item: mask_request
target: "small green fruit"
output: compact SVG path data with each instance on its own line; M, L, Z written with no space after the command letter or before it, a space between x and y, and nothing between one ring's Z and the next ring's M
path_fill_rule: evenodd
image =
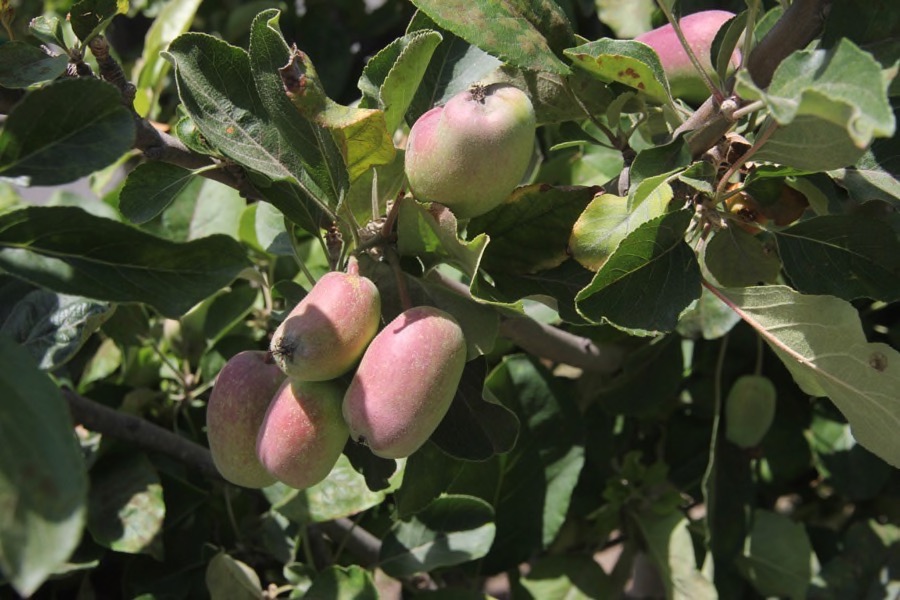
M374 339L365 353L345 395L343 403L343 415L354 439L367 445L374 454L386 458L401 458L411 455L427 441L445 415L455 395L466 362L466 345L461 328L450 315L434 307L422 306L405 311L384 328Z
M289 314L277 329L271 341L270 348L276 363L291 378L304 381L324 381L336 378L350 370L360 357L368 344L377 332L380 320L381 304L379 292L371 280L356 274L331 272L321 277L309 293Z
M341 416L342 390L332 382L306 382L295 380L288 380L282 385L273 398L259 431L256 443L256 453L261 464L278 480L294 488L303 489L313 486L326 478L338 459L349 437L348 429Z
M669 83L672 96L694 104L702 102L711 95L702 78L693 65L670 24L665 25L634 38L652 47L658 55ZM678 22L689 45L706 72L712 77L715 71L710 58L710 49L717 32L721 26L735 15L731 12L718 10L708 10L687 15ZM740 61L740 52L734 51L731 61L736 68Z
M443 107L435 107L421 116L411 128L405 154L405 171L412 191L419 200L439 203L449 207L458 218L470 218L487 212L503 202L521 181L530 162L534 147L536 120L532 103L524 92L508 84L496 83L485 86L476 85L452 98Z
M739 378L732 387L726 399L725 409L726 429L726 439L742 448L750 448L759 445L774 420L776 405L776 389L768 378L756 375L747 375Z
M273 362L266 362L266 352L244 351L230 358L218 375L207 405L207 434L213 460L221 475L227 480L237 485L250 488L261 488L273 484L275 480L258 461L256 453L256 441L258 432L272 397L285 380L285 376Z

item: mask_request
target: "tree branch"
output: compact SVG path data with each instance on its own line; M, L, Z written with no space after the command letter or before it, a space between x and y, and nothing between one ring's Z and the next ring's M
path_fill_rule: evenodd
M587 371L609 374L619 369L626 353L621 347L613 345L599 346L591 340L549 325L538 322L526 316L502 316L498 333L512 341L529 354L555 362L572 366ZM464 284L448 278L438 272L434 271L427 276L458 294L473 299L469 290Z
M830 10L833 0L795 0L788 8L779 20L753 50L746 63L747 68L754 82L761 87L767 87L770 83L775 70L784 59L793 52L804 48L821 33L826 15ZM718 104L711 96L691 117L674 132L674 137L685 132L692 155L696 158L715 145L734 123L720 112ZM731 78L725 87L729 90L733 88L735 79Z
M88 429L123 441L132 443L146 450L167 455L213 479L222 479L213 462L209 449L139 417L122 413L81 396L69 389L62 389L63 398L68 402L73 421L82 425Z

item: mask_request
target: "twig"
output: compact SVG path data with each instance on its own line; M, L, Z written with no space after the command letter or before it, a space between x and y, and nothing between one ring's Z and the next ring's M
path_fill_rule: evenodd
M381 547L381 541L368 531L347 518L341 518L318 524L322 532L336 542L341 544L358 559L358 563L363 566L368 567L378 564Z
M619 369L625 356L625 352L621 347L614 345L599 346L591 340L534 320L529 317L516 314L515 316L502 317L499 328L499 333L514 342L523 350L535 356L588 371L609 374ZM463 284L446 277L439 272L433 271L427 276L458 294L471 298L470 290Z
M81 396L69 389L63 389L62 393L69 406L74 421L93 431L134 444L146 450L167 455L174 458L211 478L221 480L221 476L215 466L209 450L200 445L139 417L122 413Z

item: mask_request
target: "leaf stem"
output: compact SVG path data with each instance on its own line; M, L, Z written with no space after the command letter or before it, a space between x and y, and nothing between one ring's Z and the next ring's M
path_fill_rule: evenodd
M778 128L777 124L773 119L767 124L763 125L763 129L749 149L731 165L724 175L720 179L716 189L716 204L721 196L730 179L765 143L768 139Z

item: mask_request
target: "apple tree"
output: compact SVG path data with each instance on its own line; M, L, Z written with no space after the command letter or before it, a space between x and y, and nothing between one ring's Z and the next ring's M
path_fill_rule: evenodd
M344 0L289 3L181 0L0 0L0 448L0 597L51 598L728 598L886 598L900 588L900 146L895 138L900 94L900 7L883 0L633 0Z

